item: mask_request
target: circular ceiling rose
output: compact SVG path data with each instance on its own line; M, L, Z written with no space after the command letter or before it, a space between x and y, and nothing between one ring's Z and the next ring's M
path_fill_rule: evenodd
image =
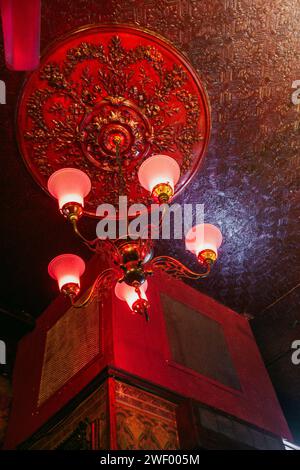
M74 167L85 171L92 180L92 189L84 205L90 215L94 215L98 205L104 202L118 205L118 195L127 195L129 202L149 203L149 195L139 184L137 174L140 165L149 155L164 154L173 157L180 164L181 174L175 194L179 193L195 173L204 155L208 143L210 131L210 110L207 96L196 73L183 55L162 38L138 28L115 24L83 28L56 42L41 59L39 69L30 74L23 89L18 110L18 136L21 152L30 171L39 184L46 190L47 180L54 171L64 167ZM117 153L116 141L120 149Z

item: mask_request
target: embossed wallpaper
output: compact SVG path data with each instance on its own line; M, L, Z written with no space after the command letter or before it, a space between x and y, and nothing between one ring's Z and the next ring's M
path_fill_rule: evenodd
M218 262L210 279L193 285L236 311L256 316L253 323L264 357L288 417L300 416L299 394L300 385L295 368L291 368L289 350L290 340L300 338L299 288L300 204L299 176L300 166L300 106L292 103L292 83L300 78L300 11L299 0L135 0L120 1L74 0L43 0L42 5L42 50L63 34L86 24L115 22L139 25L165 36L186 55L197 71L209 95L212 113L212 132L207 154L200 169L192 182L179 197L179 202L204 202L206 220L221 227L224 239ZM15 133L15 110L25 74L8 72L4 64L3 44L0 48L0 75L7 85L7 106L0 106L1 176L1 304L10 309L23 309L37 316L57 294L45 268L49 260L59 252L72 251L87 259L88 253L80 245L53 206L53 202L30 177L19 153ZM182 241L160 244L157 250L177 257L192 266L194 260L186 254ZM94 230L91 222L86 229Z

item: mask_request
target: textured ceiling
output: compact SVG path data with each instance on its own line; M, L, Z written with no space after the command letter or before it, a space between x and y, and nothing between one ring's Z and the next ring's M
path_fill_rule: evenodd
M284 348L289 348L290 340L300 338L300 327L291 330L289 325L300 319L297 285L300 277L299 228L300 204L299 176L300 166L300 107L291 103L292 82L300 78L300 0L201 0L142 1L44 0L42 11L42 48L70 30L91 23L116 22L136 24L162 34L186 54L196 69L209 95L212 111L212 136L204 163L192 182L180 197L180 201L204 203L206 221L219 225L225 238L217 265L211 278L194 286L239 312L255 315L255 330L262 350L272 365L269 370L288 414L300 413L299 397L300 385L294 381L295 368L291 367L289 354L284 355L287 367L274 361L280 352L279 339L288 338ZM60 251L74 251L87 259L87 253L58 214L52 200L44 194L28 173L17 148L14 120L16 103L25 74L8 72L4 66L2 45L0 77L7 83L7 105L0 106L1 169L0 174L1 198L1 304L8 309L23 309L35 315L39 315L57 293L46 271L47 262ZM177 241L170 244L161 244L158 249L192 264L192 259L186 255L182 243ZM294 383L297 391L290 395L288 390ZM281 300L277 300L294 288L293 293ZM275 315L271 306L277 299ZM274 345L266 349L271 337ZM283 329L273 327L276 321ZM290 324L281 319L291 318Z

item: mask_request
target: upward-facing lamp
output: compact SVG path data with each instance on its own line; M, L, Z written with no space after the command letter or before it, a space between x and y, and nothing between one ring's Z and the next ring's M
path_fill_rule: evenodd
M51 277L57 281L60 291L65 294L71 297L75 297L79 293L80 289L80 278L85 270L85 264L83 260L79 256L72 254L63 254L56 257L49 263L48 268L48 272Z
M80 218L83 212L84 203L84 199L89 193L91 189L91 181L87 174L80 170L75 168L62 168L51 175L48 181L48 189L51 195L55 197L58 201L59 207L62 214L71 221Z
M185 245L186 243L186 249L190 251L196 255L198 259L201 264L206 263L212 264L216 261L218 254L218 249L221 245L222 241L222 235L220 230L215 226L211 224L200 224L191 228L188 232L186 236Z
M164 203L170 202L170 201L174 194L174 188L178 181L180 176L180 168L176 160L166 155L153 155L145 160L140 167L138 173L140 185L150 192L152 197L155 202Z

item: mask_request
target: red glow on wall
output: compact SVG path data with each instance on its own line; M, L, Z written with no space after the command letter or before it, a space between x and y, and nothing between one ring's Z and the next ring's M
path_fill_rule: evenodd
M25 1L23 0L0 0L0 4L4 39L6 65L10 69L18 71L33 70L38 67L39 63L40 43L40 24L41 0L35 0Z
M164 273L156 273L148 284L147 294L150 304L150 322L146 324L145 319L139 315L130 315L127 303L116 299L114 292L103 298L103 304L99 303L100 329L99 336L101 347L97 356L70 379L64 386L38 407L38 400L44 360L47 333L70 308L69 301L62 295L57 298L38 319L35 330L23 338L19 343L14 374L14 398L6 440L4 449L12 449L31 435L69 402L109 366L141 379L182 396L190 398L229 414L277 435L292 438L253 337L249 323L245 318L179 281L169 279ZM195 312L205 316L218 323L223 332L234 369L238 377L241 389L234 389L206 376L174 363L172 357L161 296L162 294L187 306ZM87 291L98 272L108 267L101 259L94 257L90 262L85 276L82 280L82 292ZM78 359L76 349L69 354L76 365Z

